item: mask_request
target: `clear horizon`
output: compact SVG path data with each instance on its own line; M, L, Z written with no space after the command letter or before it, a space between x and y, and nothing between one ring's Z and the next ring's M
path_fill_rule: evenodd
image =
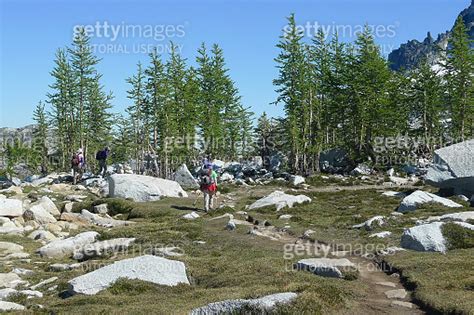
M383 3L373 0L366 0L355 3L347 0L341 1L242 1L237 5L230 2L206 1L199 3L188 1L104 1L99 3L91 1L10 1L2 0L1 5L1 37L0 66L1 72L0 127L20 127L33 123L32 116L33 110L39 101L45 101L52 79L49 73L53 68L55 51L70 45L75 27L85 25L93 36L92 42L101 61L97 68L103 76L102 81L106 91L112 91L115 97L113 101L113 112L123 112L130 103L126 96L128 86L125 79L135 73L137 63L148 64L147 52L153 47L166 51L169 47L169 40L175 42L190 65L194 64L195 53L202 41L209 46L216 42L222 47L230 75L239 89L243 105L252 108L257 117L264 111L274 117L283 114L282 106L269 105L277 98L272 81L277 75L274 59L278 53L276 45L290 13L294 13L298 24L305 29L308 39L318 25L327 30L339 29L343 31L342 41L354 41L357 30L366 23L373 26L377 41L386 55L401 44L413 39L422 41L429 30L433 37L450 29L459 13L470 4L471 0L421 1L415 2L390 0Z

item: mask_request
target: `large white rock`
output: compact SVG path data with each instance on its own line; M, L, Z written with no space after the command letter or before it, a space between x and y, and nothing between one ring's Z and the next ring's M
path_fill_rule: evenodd
M177 182L165 179L141 175L127 174L115 174L109 177L109 197L131 198L136 201L141 202L158 200L162 197L187 197L187 194Z
M42 224L53 223L57 221L53 215L43 208L43 206L39 204L35 204L37 205L33 205L23 213L23 218L24 216L25 221L31 220L35 221L40 224Z
M404 213L407 212L416 210L417 206L427 203L438 203L444 206L453 208L457 207L461 207L463 206L449 199L437 196L437 195L419 190L418 190L403 199L397 211Z
M187 189L195 189L199 188L199 185L197 181L193 176L187 167L186 164L182 164L176 171L174 175L174 180L181 185L182 188Z
M474 195L474 139L466 141L442 148L434 151L433 162L428 169L425 180L429 184L437 187L446 188L453 188L456 194Z
M359 228L364 228L368 231L372 230L374 227L374 225L377 225L379 227L383 226L385 223L385 217L383 216L375 216L362 223L355 225L352 226L352 228L361 229Z
M14 217L21 216L23 213L23 205L21 200L15 199L0 198L0 217Z
M5 301L0 301L0 311L10 311L21 310L25 310L25 307L19 304L11 302Z
M246 314L245 309L248 308L258 311L258 313L266 314L272 311L276 306L291 303L297 296L297 294L292 292L288 292L273 294L254 299L243 299L227 300L211 303L205 306L198 308L192 310L189 315L233 314L240 314L241 312Z
M11 273L0 273L0 288L14 288L18 286L19 285L24 283L18 275L14 273L10 272Z
M88 244L95 242L99 234L96 232L91 231L87 232L84 232L72 237L62 240L55 240L44 246L39 249L38 252L41 256L51 258L57 258L64 257L72 255L74 251Z
M36 204L40 205L45 210L54 216L58 216L60 215L60 211L59 210L52 200L48 197L47 196L43 196Z
M413 227L405 230L402 235L401 240L401 245L403 248L410 249L418 251L423 251L446 252L447 249L446 244L446 240L443 235L441 228L443 224L442 222L432 222L434 223L425 224Z
M286 194L281 191L275 191L267 196L263 198L258 200L249 206L248 210L251 210L268 206L276 206L277 211L285 207L292 208L295 204L299 204L307 202L311 202L310 198L304 195L297 195L297 196Z
M301 259L296 265L297 270L305 270L313 272L317 275L325 277L329 277L342 278L343 275L340 269L349 268L353 268L356 266L346 258L340 258L336 259L330 258L310 258L308 259Z
M14 243L8 242L0 242L0 254L6 255L11 254L19 253L23 252L23 246Z
M141 280L161 285L174 286L180 283L189 284L186 274L186 268L183 262L177 261L155 256L147 255L137 257L123 260L122 260L75 278L69 281L70 288L69 290L71 294L80 294L93 295L107 288L120 278L133 279Z
M135 242L135 238L117 238L88 244L74 251L73 255L73 259L79 260L90 259L88 258L98 257L126 250L131 244Z

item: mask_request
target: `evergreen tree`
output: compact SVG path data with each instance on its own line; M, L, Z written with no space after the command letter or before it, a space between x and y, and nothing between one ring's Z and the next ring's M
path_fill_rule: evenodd
M75 77L65 49L60 49L56 52L55 67L51 73L55 81L49 86L53 91L47 94L48 100L52 108L50 115L50 119L53 131L54 137L56 139L60 157L60 168L65 169L70 166L68 162L73 152L78 145L79 132L78 125L78 112L76 104L77 88L76 90Z
M386 115L387 95L387 87L391 74L386 61L381 55L379 47L375 44L373 35L367 25L364 30L358 37L356 41L356 48L355 61L352 66L351 72L353 79L350 83L350 87L351 101L353 105L351 109L351 124L353 128L352 136L355 141L352 147L355 151L355 158L365 159L367 157L374 159L372 144L377 133L383 133L385 126L381 122L380 118Z
M464 140L474 135L474 85L473 81L474 75L474 51L471 47L472 42L469 38L466 26L461 16L459 16L456 22L449 40L448 49L444 63L446 74L445 78L447 83L447 104L448 102L451 117L452 137L456 140Z
M305 46L302 41L303 35L303 31L296 26L294 15L292 14L288 19L288 25L285 33L280 37L280 41L276 46L281 50L276 60L279 71L279 77L272 82L277 86L276 92L279 94L275 103L283 103L285 109L287 129L289 138L288 141L290 165L291 169L295 171L300 171L300 159L308 132L308 109L305 102L307 96L304 89L307 85L307 75L308 67L305 55Z
M266 112L262 112L264 113L258 118L257 125L255 129L256 145L257 150L256 154L260 155L264 162L264 166L268 168L269 164L269 159L272 152L274 148L274 138L275 136L274 131L274 127L271 120L267 116Z
M40 101L33 113L33 120L36 122L37 126L33 134L33 149L37 155L35 166L37 165L41 166L41 171L44 175L48 173L48 145L47 147L48 139L48 123L45 110L45 105Z
M71 64L74 76L74 83L76 86L77 91L75 104L77 107L77 123L76 125L79 137L78 142L79 147L83 148L85 156L87 154L87 147L85 142L86 136L86 132L89 122L87 119L87 107L91 105L88 104L91 87L98 78L97 70L95 68L99 61L93 54L91 50L90 41L84 28L80 28L74 38L72 46L69 50L71 60Z
M420 124L419 132L423 135L424 139L428 140L440 135L440 125L441 113L443 109L442 104L442 86L441 79L438 72L432 70L431 67L427 61L421 63L419 69L415 70L412 76L412 88L411 86L412 93L411 97L413 104L411 112L413 116ZM434 148L430 148L431 152Z
M147 143L148 136L145 131L146 109L146 100L145 81L144 72L140 62L137 65L137 73L126 80L131 86L130 90L127 91L128 96L126 97L133 101L133 105L129 106L127 110L132 122L133 147L133 156L135 160L136 172L140 173L145 154L145 150L148 150L147 146L148 142Z

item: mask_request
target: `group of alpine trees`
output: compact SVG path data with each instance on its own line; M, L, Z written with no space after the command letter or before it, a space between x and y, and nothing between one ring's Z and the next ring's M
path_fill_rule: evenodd
M441 142L446 143L458 142L474 137L474 54L464 22L460 17L454 27L447 50L440 53L443 57L435 68L425 60L416 69L400 72L391 71L388 62L382 54L369 27L359 34L355 43L342 43L336 34L325 34L320 29L310 42L304 40L303 30L297 26L294 15L288 18L288 30L282 35L277 46L281 51L275 60L280 73L274 81L278 95L275 103L284 105L285 117L277 121L261 116L258 122L258 144L273 138L271 147L284 151L289 159L289 168L296 172L307 174L318 170L319 156L323 150L335 147L345 149L355 161L371 161L376 165L378 140L403 136L421 141L424 145L408 149L402 154L420 154L424 152L407 152L419 150L429 153ZM286 130L286 139L282 139L278 131L274 131L275 137L267 134L279 128ZM270 150L264 147L262 151Z
M105 92L101 82L101 76L96 67L100 60L91 51L89 40L83 28L74 38L71 48L57 49L54 68L51 72L54 81L50 86L51 92L47 94L47 101L50 110L45 110L45 105L40 102L36 108L33 117L39 127L35 130L33 147L38 151L40 157L39 162L43 171L47 170L49 165L59 169L70 169L70 161L73 153L82 148L86 162L94 159L96 151L102 148L111 138L112 114L110 114L112 94ZM48 158L48 147L54 147L58 150L54 162ZM54 139L54 144L48 143L48 139Z
M93 160L96 152L108 144L112 149L114 162L135 161L135 171L151 170L154 175L168 178L181 163L195 164L204 155L229 160L260 154L265 160L277 151L288 157L288 169L294 172L308 174L318 170L320 152L332 148L341 148L347 151L355 161L371 161L377 165L378 140L402 135L414 139L422 138L423 146L405 148L401 154L430 154L440 143L458 142L474 137L474 53L462 17L457 20L446 49L435 67L426 60L415 69L398 72L390 70L388 62L381 52L369 27L359 34L354 44L340 41L337 34L326 34L320 29L310 41L305 40L303 30L297 26L294 15L288 17L288 26L277 45L280 51L275 60L279 73L274 82L278 96L274 103L284 107L284 118L271 118L264 113L253 126L253 113L242 105L239 92L229 74L221 48L215 44L209 49L204 43L199 49L193 65L180 55L176 46L172 44L169 55L163 57L152 51L146 65L138 63L135 73L127 79L129 103L125 114L111 114L113 94L104 92L97 66L100 60L91 52L89 39L83 29L75 37L71 47L57 50L54 68L51 73L54 80L47 98L48 111L41 102L33 114L38 126L35 135L34 147L43 170L48 170L48 142L52 139L57 150L55 168L68 169L73 152L82 147L87 162Z
M203 155L227 159L234 159L248 155L252 139L252 112L241 104L239 92L229 75L226 67L222 49L216 44L209 50L203 43L198 50L195 67L187 65L187 61L178 52L176 46L172 44L168 59L163 61L155 51L149 55L149 64L145 67L139 63L135 74L126 80L129 84L128 97L132 103L127 109L128 118L121 120L121 136L116 139L115 147L129 147L131 155L135 160L137 171L144 168L152 168L158 176L167 177L182 163L196 164Z
M71 48L59 49L56 54L55 66L51 73L54 81L50 86L51 92L47 94L48 111L41 101L36 108L33 117L39 127L35 131L33 148L38 154L37 164L45 171L52 167L65 170L70 168L71 157L79 148L83 150L87 166L93 171L96 152L106 146L112 146L112 160L119 162L134 160L135 171L142 172L147 169L157 176L168 177L182 163L195 163L202 155L231 159L250 155L253 138L253 113L242 105L239 92L231 78L226 67L222 49L216 44L209 50L203 43L198 51L195 67L188 65L186 60L179 54L175 45L171 44L171 50L167 60L153 51L149 56L149 64L145 66L138 62L136 73L126 80L129 85L128 95L129 103L125 114L111 114L113 94L104 92L97 66L100 60L94 55L90 47L90 39L82 28L74 38ZM54 163L48 158L48 147L54 147L56 151ZM47 142L52 139L56 141L52 144Z

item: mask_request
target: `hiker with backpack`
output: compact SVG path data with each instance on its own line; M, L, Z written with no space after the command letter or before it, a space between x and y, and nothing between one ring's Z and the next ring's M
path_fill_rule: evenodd
M96 159L98 162L99 166L99 170L98 175L101 175L102 173L102 177L105 177L107 169L107 164L106 160L110 153L110 149L109 147L105 147L104 149L97 152L96 155Z
M77 181L81 179L83 175L83 171L85 164L83 152L82 148L79 148L76 153L73 154L71 161L71 166L73 170L73 184L76 185Z
M212 166L205 165L201 173L200 178L200 188L204 195L204 210L208 213L213 207L213 200L215 195L217 191L217 173L213 170Z

